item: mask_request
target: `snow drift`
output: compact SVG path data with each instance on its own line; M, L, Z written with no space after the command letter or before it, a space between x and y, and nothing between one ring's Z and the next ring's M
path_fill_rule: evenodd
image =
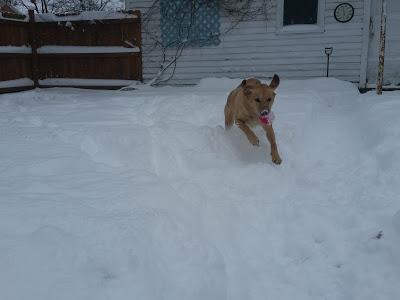
M382 98L372 94L360 95L354 85L332 79L282 82L274 106L277 141L283 161L282 166L274 166L270 161L268 143L261 130L256 131L261 138L261 147L252 147L236 127L227 132L223 129L223 109L228 92L241 80L207 79L195 87L185 88L166 87L142 89L128 92L90 91L61 88L0 95L0 299L11 299L327 299L397 299L400 295L400 216L399 190L400 148L400 93L386 93Z

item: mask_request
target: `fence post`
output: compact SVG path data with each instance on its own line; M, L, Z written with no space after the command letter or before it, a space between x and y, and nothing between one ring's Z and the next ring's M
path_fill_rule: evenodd
M386 6L386 0L382 0L381 21L380 35L379 56L378 74L377 83L377 94L380 95L382 94L383 85L384 73L384 64L385 52L386 30L387 13Z
M38 65L37 44L36 32L35 23L35 19L34 10L29 10L29 37L32 54L31 55L32 78L34 85L35 88L39 86L38 81L38 72L39 74Z
M141 11L139 10L137 10L133 12L137 15L138 23L138 37L137 46L139 47L140 51L140 56L139 63L140 61L139 72L140 72L139 77L140 81L143 82L143 61L142 55L143 57L142 48L142 39L141 35L142 33L141 24L142 26Z

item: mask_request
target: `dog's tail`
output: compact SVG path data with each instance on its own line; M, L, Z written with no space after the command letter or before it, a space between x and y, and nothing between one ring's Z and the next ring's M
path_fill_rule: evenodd
M232 111L228 104L226 104L224 109L225 119L225 129L227 129L231 128L234 122L234 116Z

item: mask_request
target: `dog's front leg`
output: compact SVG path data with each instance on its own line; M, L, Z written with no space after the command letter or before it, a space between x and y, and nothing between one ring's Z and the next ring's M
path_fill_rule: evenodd
M275 138L274 130L271 124L268 126L263 126L263 127L266 132L267 138L271 146L271 154L272 160L275 164L279 164L283 161L282 160L279 155L277 146Z
M236 120L236 123L239 128L243 131L251 144L255 146L259 146L259 140L258 138L252 130L248 127L246 123L240 120Z

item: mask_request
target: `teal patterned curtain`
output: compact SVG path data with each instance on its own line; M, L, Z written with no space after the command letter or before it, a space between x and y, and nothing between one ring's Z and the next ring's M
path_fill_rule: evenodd
M220 20L218 0L160 0L161 24L161 29L162 39L164 46L169 47L176 46L184 42L191 46L205 46L216 45L220 44L219 35Z

